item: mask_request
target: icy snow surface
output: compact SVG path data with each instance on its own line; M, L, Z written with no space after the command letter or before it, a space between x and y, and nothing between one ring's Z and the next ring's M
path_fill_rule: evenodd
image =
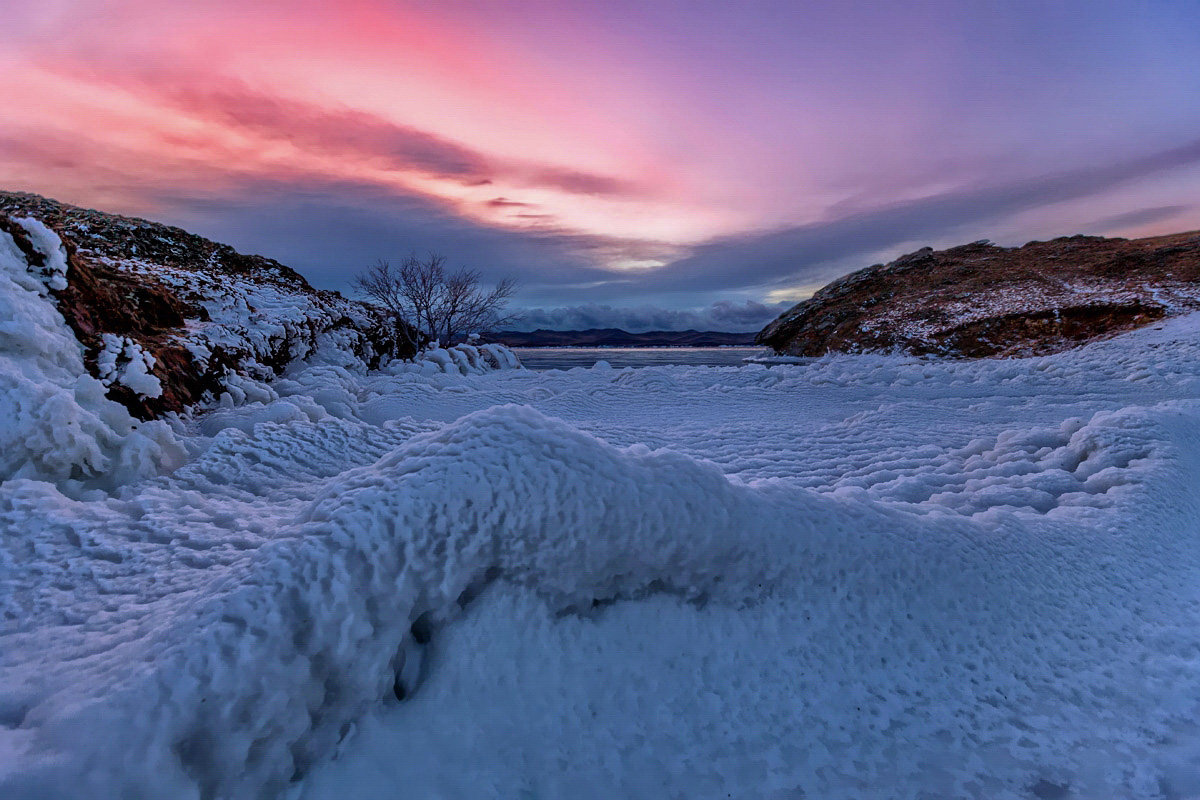
M835 356L802 365L541 371L507 369L507 351L459 348L372 373L331 358L297 365L269 386L247 380L211 411L160 430L155 452L177 454L116 469L116 458L147 433L109 418L100 383L84 376L33 276L2 271L0 328L0 402L5 418L0 495L0 797L11 798L960 798L1183 798L1200 796L1200 323L1198 315L1049 358L954 363L880 356ZM96 450L52 441L56 419L82 426ZM69 416L46 416L42 395Z

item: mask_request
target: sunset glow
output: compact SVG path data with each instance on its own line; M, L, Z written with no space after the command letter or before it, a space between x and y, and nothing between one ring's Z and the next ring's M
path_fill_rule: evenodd
M180 223L295 264L322 285L340 286L363 259L432 246L487 270L518 271L526 302L545 304L628 297L688 306L723 298L790 299L835 274L909 247L987 237L1005 243L1071 233L1139 234L1198 227L1200 55L1186 5L1157 4L1136 19L1103 4L1034 5L1004 17L938 2L892 9L763 2L746 9L732 4L339 2L237 3L64 0L8 10L0 44L6 79L0 86L0 167L5 187ZM347 220L345 243L303 241L321 208ZM1024 190L1047 180L1057 187L1041 196ZM770 244L793 235L791 251ZM1111 181L1088 177L1111 167ZM253 221L270 216L271 231Z

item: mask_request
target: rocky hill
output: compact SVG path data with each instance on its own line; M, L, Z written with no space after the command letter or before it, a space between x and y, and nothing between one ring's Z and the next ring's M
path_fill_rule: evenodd
M388 359L415 355L413 332L399 328L379 308L311 287L298 273L272 259L238 253L230 247L167 225L80 208L30 194L0 192L0 229L11 237L30 271L40 271L49 294L81 346L87 371L106 385L109 398L117 401L144 420L235 390L238 376L269 380L293 361L323 351L373 367Z
M834 281L780 316L759 333L755 340L786 356L819 356L830 352L899 351L960 357L1044 355L1200 308L1200 231L1134 240L1076 235L1007 249L982 241L941 251L924 248L885 265L874 265Z

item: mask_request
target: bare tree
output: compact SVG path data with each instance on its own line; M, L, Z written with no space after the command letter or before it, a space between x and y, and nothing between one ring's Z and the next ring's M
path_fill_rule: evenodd
M355 277L353 283L356 288L393 313L398 322L398 328L415 331L431 340L440 340L450 344L470 333L499 327L516 320L516 315L502 313L516 288L516 282L506 278L489 290L482 286L480 272L464 268L447 273L444 256L431 253L424 258L413 255L407 257L396 267L384 259Z

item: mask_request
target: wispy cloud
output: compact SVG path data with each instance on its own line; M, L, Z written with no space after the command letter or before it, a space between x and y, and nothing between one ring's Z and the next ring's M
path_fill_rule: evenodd
M331 108L251 91L235 84L206 88L184 89L173 83L159 87L140 87L165 103L209 121L271 140L289 141L300 148L346 157L375 160L391 169L423 171L433 175L459 179L469 183L491 178L495 171L488 159L480 153L429 132L389 122L374 115L355 110Z
M1115 163L1056 173L1016 182L952 190L924 198L854 213L831 221L764 232L724 237L699 246L689 255L635 281L631 289L648 292L677 291L721 291L804 283L845 271L847 259L861 258L929 239L945 239L962 231L976 239L988 235L987 225L1014 213L1096 195L1127 183L1166 171L1200 164L1200 139L1183 145ZM1114 227L1161 218L1180 209L1174 206L1136 212L1123 219L1107 220Z
M1179 217L1189 211L1195 209L1195 205L1188 205L1178 204L1145 208L1104 217L1083 226L1083 231L1108 231L1139 227L1153 224Z

